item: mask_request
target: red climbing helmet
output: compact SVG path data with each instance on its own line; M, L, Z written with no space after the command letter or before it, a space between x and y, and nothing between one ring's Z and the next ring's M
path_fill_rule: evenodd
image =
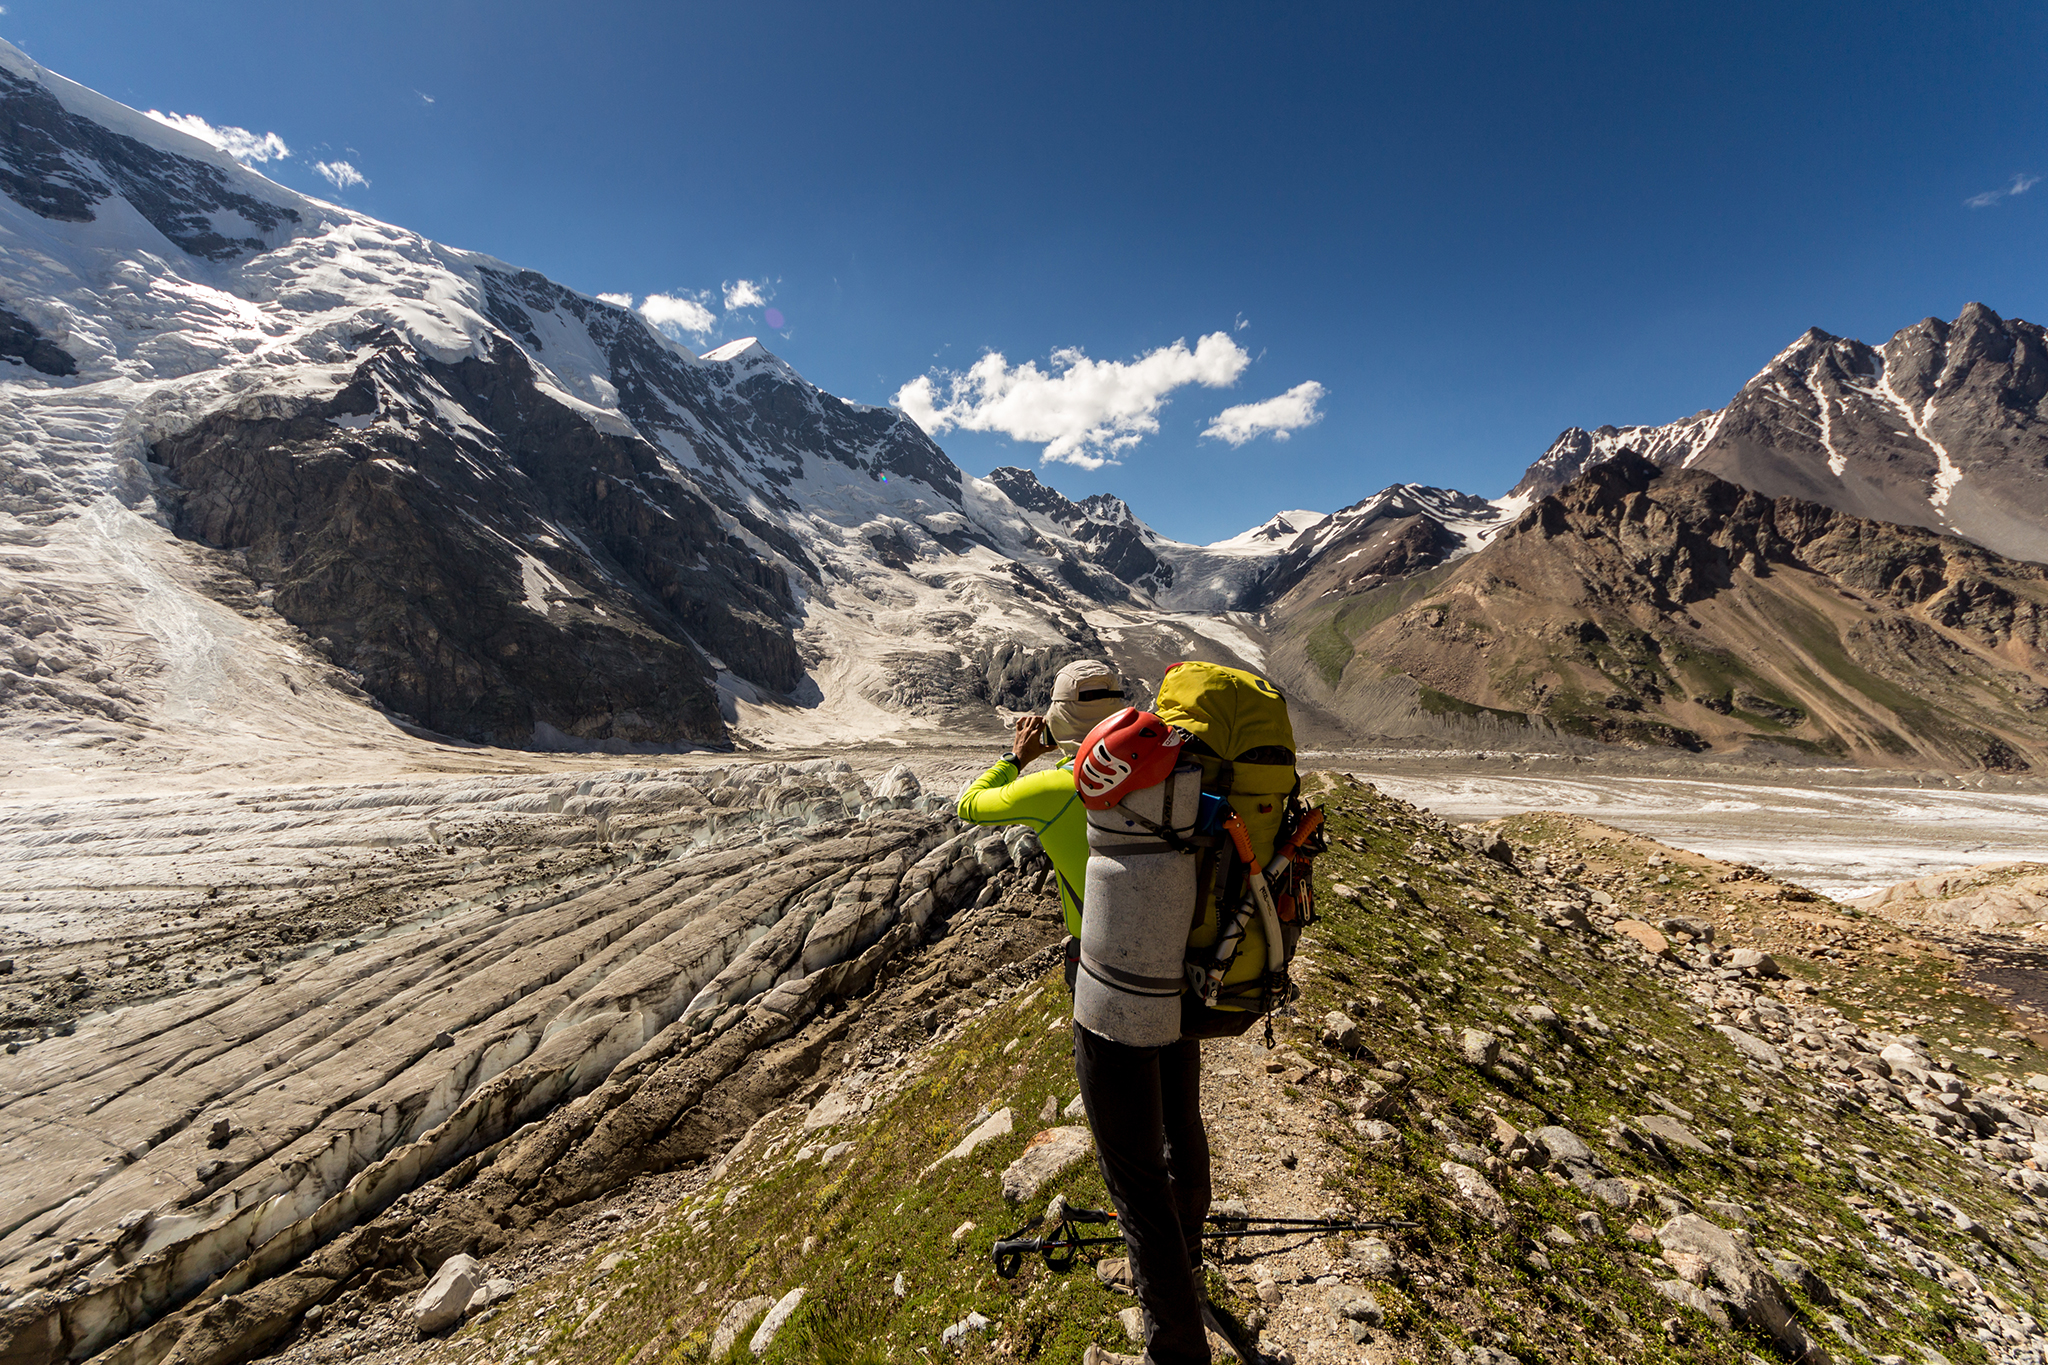
M1110 809L1131 794L1163 782L1175 768L1185 733L1164 723L1157 715L1128 706L1100 722L1083 740L1073 769L1076 788L1085 807L1094 810Z

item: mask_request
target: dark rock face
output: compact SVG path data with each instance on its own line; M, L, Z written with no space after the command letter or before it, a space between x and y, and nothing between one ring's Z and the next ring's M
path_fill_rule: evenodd
M1962 536L2010 558L2048 562L2048 333L2035 323L2004 319L1982 304L1970 303L1951 324L1932 317L1903 330L1879 349L1812 328L1746 385L1725 408L1660 427L1566 431L1514 489L1536 498L1556 492L1579 473L1628 449L1664 468L1704 470L1772 497L1793 497L1873 520Z
M765 351L717 369L682 364L631 311L585 298L537 273L483 270L489 317L546 358L535 316L556 311L583 324L606 351L622 414L644 433L675 433L707 468L731 475L735 482L764 483L785 509L800 508L800 493L792 488L802 475L805 459L822 457L877 478L917 480L957 505L960 495L960 470L921 430L899 411L853 405L814 388ZM802 553L792 541L777 548L802 561ZM738 469L732 451L746 451L747 470ZM763 535L765 523L748 528Z
M0 305L0 358L17 361L43 374L60 377L75 374L78 368L74 357L47 339L26 319Z
M155 149L69 112L43 87L0 69L0 191L41 217L72 222L94 221L94 206L113 195L123 197L166 238L194 257L225 262L265 249L266 241L254 236L231 237L221 232L216 215L237 216L258 232L271 233L301 220L297 211L237 191L219 167Z
M604 433L535 389L530 368L515 347L445 366L380 336L346 388L316 411L288 417L219 413L153 452L182 485L173 513L179 533L217 546L243 548L258 579L275 585L275 609L362 678L378 701L441 733L511 745L547 738L543 725L578 740L665 744L724 740L709 668L693 644L748 679L780 692L796 687L803 669L788 626L789 592L783 574L726 533L707 498L669 473L645 442ZM436 421L437 400L457 405L475 425Z
M1122 584L1153 591L1170 586L1174 578L1173 566L1160 558L1147 541L1147 528L1120 498L1100 493L1076 503L1040 481L1032 472L1016 467L998 467L987 477L1020 507L1050 519L1087 549L1091 563ZM1071 572L1063 568L1063 575L1077 591L1099 600L1114 600L1128 595L1109 590L1094 576L1076 566Z

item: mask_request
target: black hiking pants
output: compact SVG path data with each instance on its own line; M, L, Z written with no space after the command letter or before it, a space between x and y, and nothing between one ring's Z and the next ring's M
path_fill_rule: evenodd
M1099 1164L1128 1249L1133 1283L1145 1316L1147 1365L1210 1365L1197 1279L1201 1255L1201 1235L1211 1199L1210 1155L1199 1107L1200 1043L1190 1038L1158 1048L1136 1048L1117 1043L1074 1025L1076 1077L1097 1148Z

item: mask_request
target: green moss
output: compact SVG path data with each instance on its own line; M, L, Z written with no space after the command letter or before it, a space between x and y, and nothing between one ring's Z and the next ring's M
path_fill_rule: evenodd
M1438 567L1347 597L1338 609L1335 618L1337 628L1349 639L1355 639L1389 618L1426 599L1449 576L1450 566Z
M1311 664L1326 684L1335 687L1355 652L1353 644L1338 627L1334 615L1314 630L1305 642L1305 649Z
M1525 727L1528 723L1527 713L1488 707L1468 702L1422 685L1418 690L1418 702L1422 709L1432 715L1442 716L1454 714L1470 718L1484 717Z

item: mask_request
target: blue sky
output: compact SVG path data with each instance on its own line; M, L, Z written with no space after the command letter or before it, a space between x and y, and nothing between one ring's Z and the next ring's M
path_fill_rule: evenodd
M2048 10L2033 2L1932 5L969 5L369 3L329 6L6 1L0 32L46 65L133 105L278 135L294 155L262 166L273 177L456 245L484 250L585 290L694 301L714 324L693 346L756 332L815 383L859 401L888 402L923 375L927 421L952 416L939 441L970 472L1021 463L1074 497L1110 490L1169 535L1209 541L1289 506L1329 510L1400 480L1499 494L1564 426L1663 421L1720 403L1809 324L1872 341L1977 298L2004 314L2043 320L2048 183L2007 194L2048 169ZM337 192L314 168L345 162L368 182ZM957 383L980 360L990 385Z

